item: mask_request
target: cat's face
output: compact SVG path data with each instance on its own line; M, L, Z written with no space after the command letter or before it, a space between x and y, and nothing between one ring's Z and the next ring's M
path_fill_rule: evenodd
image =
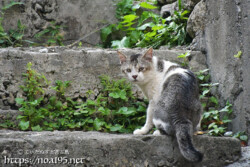
M127 56L122 53L118 51L118 54L120 59L121 65L121 69L124 74L125 74L129 81L133 82L137 84L142 84L147 82L149 78L150 72L152 68L152 49L149 49L144 55L142 54L137 54L129 56Z

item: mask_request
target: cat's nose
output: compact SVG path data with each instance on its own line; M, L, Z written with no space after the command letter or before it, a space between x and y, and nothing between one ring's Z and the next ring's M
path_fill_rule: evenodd
M131 76L135 79L139 76L137 75L136 75Z

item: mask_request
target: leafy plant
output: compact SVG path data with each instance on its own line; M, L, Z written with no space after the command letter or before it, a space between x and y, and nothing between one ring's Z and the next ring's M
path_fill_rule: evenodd
M32 63L30 61L27 65L27 68L26 73L23 74L24 80L24 85L20 86L20 87L24 92L26 96L28 101L32 100L32 101L41 97L44 95L45 91L44 89L48 87L50 83L43 74L38 73L37 71L31 68L32 67Z
M239 52L235 55L233 56L236 58L241 58L242 52L243 51L237 51Z
M47 39L46 44L49 46L55 45L64 46L63 41L62 43L63 39L62 30L63 26L56 24L56 22L55 21L51 21L49 26L45 29L36 34L35 37L36 39L40 40L42 37Z
M186 31L186 27L189 11L184 11L179 7L179 11L175 11L173 16L164 19L150 10L158 8L146 2L136 3L138 4L133 5L133 0L121 0L117 5L116 15L119 21L118 25L112 24L101 30L101 39L103 43L103 47L121 48L125 47L129 48L140 47L150 47L157 48L163 45L167 45L171 46L178 45L184 45L190 42L190 39ZM141 13L139 10L141 8L148 9ZM116 35L116 34L123 34L122 38Z
M20 120L19 125L20 130L33 130L37 131L46 130L56 130L54 129L63 130L68 129L77 128L76 122L77 118L73 119L75 109L77 102L73 101L71 98L65 97L66 90L70 85L70 81L65 81L65 82L57 80L54 87L50 86L50 82L46 78L44 75L40 74L31 68L32 64L28 62L27 67L27 71L24 75L24 85L21 86L21 88L24 92L26 99L22 98L16 98L17 104L21 105L20 111L23 113L16 118ZM55 90L55 95L46 98L46 92L48 89Z
M223 108L219 110L210 110L206 112L204 112L203 117L203 121L202 119L203 124L203 128L206 129L206 127L209 131L208 134L216 136L222 135L224 134L226 129L227 129L227 124L232 121L229 118L232 112L232 108L231 110L232 105L228 102L227 102L226 106ZM221 119L222 115L224 115L223 118L222 117Z
M46 79L44 75L37 73L35 70L31 69L32 63L27 63L27 71L24 75L24 83L21 87L26 98L16 98L16 102L21 106L19 110L23 113L16 118L20 121L18 125L21 130L32 130L36 131L47 130L65 130L69 129L78 130L78 129L85 130L94 130L108 132L114 132L127 133L132 132L135 128L139 127L144 123L145 119L146 102L137 100L133 95L131 85L124 80L126 79L116 80L111 80L109 77L105 76L100 77L102 89L95 100L89 98L84 102L78 102L66 96L66 90L70 85L70 81L61 81L59 80L55 81L55 86L50 86L50 82ZM46 91L50 91L51 90L55 91L54 95L48 96ZM92 92L93 91L88 91L87 98Z
M44 111L41 107L40 109L39 107L44 98L45 90L49 85L49 83L45 76L38 73L35 70L31 69L32 65L32 63L28 63L27 66L27 71L24 75L23 73L24 79L24 85L20 86L20 87L23 91L26 97L26 99L22 98L16 98L17 105L18 104L22 106L19 110L23 112L23 115L20 115L16 118L20 120L19 125L19 126L21 130L25 130L36 127L34 126L38 124L39 124L44 117Z
M81 40L78 44L78 48L81 48L83 44L82 44Z
M123 17L123 16L134 13L134 14L136 13L132 10L133 4L133 0L122 0L118 2L116 6L116 18L118 19L122 19Z
M211 94L211 89L214 87L218 86L218 83L210 83L210 77L208 73L208 69L204 69L206 70L199 71L196 75L199 81L200 87L200 97L204 111L202 118L202 130L208 130L208 134L210 135L217 136L222 136L225 132L227 128L227 124L232 121L229 119L232 112L232 105L227 101L225 108L219 109L219 104L218 100L215 96Z
M242 147L243 146L247 146L248 138L248 136L244 133L246 132L238 132L233 135L234 138L238 138L241 142Z
M142 101L137 101L135 97L133 96L131 86L125 79L115 81L106 76L100 77L102 88L99 95L95 101L91 100L87 100L87 103L83 103L82 105L78 106L79 110L74 114L88 116L84 123L88 124L87 128L92 127L96 130L116 132L127 133L132 132L136 128L140 127L145 122L145 117L146 103ZM89 130L93 130L92 128Z
M11 116L9 115L7 115L4 119L4 121L0 121L3 123L0 123L0 130L1 128L8 129L16 129L16 124L11 120ZM0 116L1 118L1 114Z
M218 99L214 96L211 93L211 89L219 85L218 83L210 83L210 77L209 72L208 74L209 69L205 69L195 73L198 79L200 88L200 98L202 102L203 108L208 111L209 107L218 107Z
M23 115L20 115L16 118L20 120L20 121L18 125L19 126L21 130L26 130L30 129L34 130L34 128L36 128L40 127L40 123L44 117L43 110L40 109L39 106L42 100L42 98L37 99L33 101L25 101L24 99L20 98L16 98L17 105L18 104L22 106L22 107L18 110L23 112Z
M236 138L237 138L243 141L247 141L248 139L247 134L246 136L245 132L238 132L232 136Z
M190 58L191 53L189 52L185 52L187 53L181 54L176 58L179 58L183 60L181 64L183 67L188 67L188 61L189 63L188 58L189 56Z
M15 29L10 29L7 33L2 24L4 17L5 11L10 8L16 5L24 5L24 3L20 2L13 2L12 0L12 2L6 5L1 9L0 14L0 47L7 47L11 46L15 47L17 46L21 46L25 43L27 43L29 44L34 43L28 40L24 40L23 38L26 27L22 24L20 20L17 23L17 28Z
M48 130L52 130L56 129L61 130L72 129L76 129L81 128L79 122L77 122L81 120L77 117L74 117L74 113L76 109L76 104L77 106L78 102L74 101L70 98L65 96L66 91L68 87L69 87L71 82L69 81L64 81L57 80L54 87L51 87L51 89L55 90L56 94L48 98L48 101L44 108L46 112L46 117L50 118L49 119L45 119L44 123L44 127Z

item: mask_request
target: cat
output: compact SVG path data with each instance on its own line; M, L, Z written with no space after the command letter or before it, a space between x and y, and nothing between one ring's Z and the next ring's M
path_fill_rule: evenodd
M119 51L117 51L120 59L121 69L122 73L124 73L128 79L130 81L138 86L149 101L146 116L146 124L140 129L135 130L132 134L139 135L143 135L148 133L154 126L158 129L152 134L157 135L163 134L166 135L176 136L180 151L187 160L194 162L198 162L202 161L203 155L194 148L192 141L193 130L200 123L202 110L201 104L199 100L199 94L197 81L195 75L189 70L183 68L177 64L153 56L153 49L151 48L144 54L136 54L129 56L127 56Z

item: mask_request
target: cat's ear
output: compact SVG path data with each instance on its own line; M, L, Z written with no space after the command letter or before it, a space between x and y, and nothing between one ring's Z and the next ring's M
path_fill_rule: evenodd
M123 64L125 61L126 63L127 56L122 53L119 51L117 51L117 55L118 54L120 59L120 63Z
M144 55L143 58L147 60L148 61L152 62L153 52L153 48L149 48Z

